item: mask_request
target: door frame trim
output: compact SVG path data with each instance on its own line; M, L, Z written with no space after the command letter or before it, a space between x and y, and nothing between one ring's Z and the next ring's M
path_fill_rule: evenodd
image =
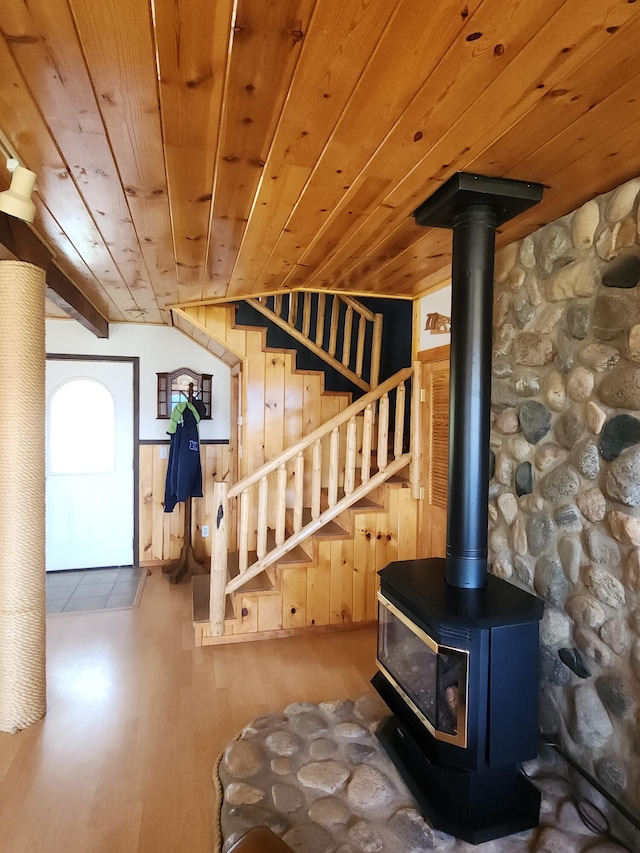
M139 421L139 396L140 358L136 356L120 356L73 354L46 353L46 361L111 362L123 362L132 364L132 375L133 437L133 543L132 565L137 568L140 562L139 557Z

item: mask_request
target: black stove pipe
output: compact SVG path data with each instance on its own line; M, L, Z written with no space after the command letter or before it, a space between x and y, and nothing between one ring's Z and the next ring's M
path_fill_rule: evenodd
M454 175L413 213L418 225L453 229L450 370L450 402L448 495L445 579L451 587L471 590L485 587L488 579L488 505L492 337L493 283L496 228L539 202L542 198L543 186L539 184L460 172Z
M489 451L490 425L493 283L496 217L495 209L489 204L473 203L453 216L452 294L451 321L448 503L445 578L450 585L463 588L478 588L487 584Z

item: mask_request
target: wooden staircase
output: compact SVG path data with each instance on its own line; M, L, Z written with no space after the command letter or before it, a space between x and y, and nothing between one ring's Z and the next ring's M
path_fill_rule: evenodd
M382 334L382 315L373 313L357 300L347 295L304 292L292 292L287 294L249 298L245 302L285 331L295 340L321 359L356 386L367 392L376 386L379 378ZM370 338L368 357L365 361L366 339Z
M291 401L300 395L294 354L268 350L263 330L235 326L227 306L200 306L178 311L180 328L193 327L193 338L211 336L212 347L226 346L244 360L244 370L259 377L283 362L285 395L279 402L246 395L255 412L265 406L265 426L242 459L246 476L230 487L226 482L215 482L213 504L208 512L213 519L212 574L193 577L193 620L197 645L209 645L365 624L376 620L377 571L392 560L416 557L417 504L418 407L410 397L416 366L404 369L350 405L343 394L322 396L333 402L321 424L287 445L273 457L274 446L267 419L281 410L286 438ZM308 371L304 378L306 396L315 381ZM245 375L245 387L260 388L254 377ZM302 418L312 428L315 422ZM263 343L256 347L256 335Z
M411 495L408 476L398 475L359 500L308 537L304 543L293 548L275 563L249 580L236 591L225 595L224 634L215 636L210 628L210 578L206 575L193 576L192 581L195 642L197 646L216 645L294 635L307 632L346 629L373 623L376 619L377 571L393 559L414 557L415 530L417 523L416 502ZM232 579L238 577L238 551L228 554L228 577ZM274 541L275 533L269 530L269 545ZM309 585L315 591L313 597L308 594ZM302 515L311 515L308 507Z

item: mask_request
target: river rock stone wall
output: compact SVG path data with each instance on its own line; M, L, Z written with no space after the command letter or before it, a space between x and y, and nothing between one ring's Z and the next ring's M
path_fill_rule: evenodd
M639 223L640 180L634 179L496 254L495 276L489 545L493 573L535 593L547 601L541 629L541 727L546 734L560 739L564 748L618 800L640 814L640 266Z

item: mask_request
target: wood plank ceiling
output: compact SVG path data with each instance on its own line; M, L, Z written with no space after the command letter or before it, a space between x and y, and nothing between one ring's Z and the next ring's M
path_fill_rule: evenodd
M416 227L409 214L449 176L461 170L542 182L548 186L543 203L505 226L498 245L520 237L640 173L640 2L631 0L147 0L3 0L0 26L0 129L23 164L38 174L36 231L54 253L55 262L109 321L168 322L170 304L302 288L412 297L443 281L450 266L450 232ZM0 190L9 186L9 175L0 166Z

